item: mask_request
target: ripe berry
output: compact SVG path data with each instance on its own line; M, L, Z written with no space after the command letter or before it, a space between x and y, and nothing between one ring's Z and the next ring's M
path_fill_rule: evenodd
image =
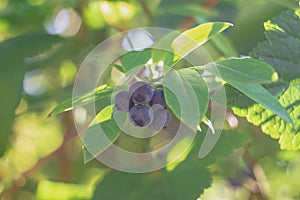
M159 104L155 104L150 108L152 108L154 116L152 123L148 126L150 129L158 131L162 129L164 126L166 122L167 118L167 112L163 106Z
M115 97L115 105L117 109L118 110L122 112L128 112L129 110L134 104L130 99L129 97L129 93L125 91L120 91L122 92L117 93Z
M153 91L152 87L148 84L144 82L136 82L130 86L129 91L130 96L133 102L137 104L144 104L150 102L150 99L151 101L153 95Z
M155 104L159 104L163 106L165 109L167 106L167 105L165 101L164 94L163 90L161 89L157 89L153 92L153 96L150 102L149 103L151 106Z
M144 127L148 125L152 122L153 118L153 112L147 106L143 105L134 105L129 111L129 119L135 126Z

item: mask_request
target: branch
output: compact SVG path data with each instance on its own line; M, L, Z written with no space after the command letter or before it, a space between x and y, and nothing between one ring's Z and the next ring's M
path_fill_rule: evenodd
M153 14L151 12L144 0L139 0L139 2L141 6L147 17L154 27L155 26L156 26Z

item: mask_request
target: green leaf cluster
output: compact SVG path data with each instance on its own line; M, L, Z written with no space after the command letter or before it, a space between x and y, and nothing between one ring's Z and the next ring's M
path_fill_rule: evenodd
M263 132L271 136L272 138L279 139L279 144L282 149L295 150L300 150L299 133L299 120L300 98L299 82L300 72L300 37L299 33L300 29L300 9L286 11L270 20L265 23L265 33L267 40L260 43L253 50L250 54L253 57L266 62L273 66L279 75L279 81L271 84L265 85L266 89L276 97L280 103L286 110L293 123L286 120L286 116L278 117L269 111L276 107L270 104L272 108L263 106L252 101L235 91L230 91L236 98L232 98L230 103L233 110L236 114L247 118L247 120L255 125L260 126ZM252 90L257 94L257 90Z

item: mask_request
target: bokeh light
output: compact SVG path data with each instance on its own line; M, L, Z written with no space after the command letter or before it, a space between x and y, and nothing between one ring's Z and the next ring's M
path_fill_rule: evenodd
M24 78L23 85L24 91L28 94L33 96L37 96L41 95L46 92L47 88L47 80L43 74L42 70L38 70L40 69L36 70L30 71L26 73Z
M46 21L45 27L48 33L53 35L58 34L64 37L71 37L75 35L76 35L80 28L82 20L80 16L72 9L68 8L66 9L61 9L54 18L47 22Z

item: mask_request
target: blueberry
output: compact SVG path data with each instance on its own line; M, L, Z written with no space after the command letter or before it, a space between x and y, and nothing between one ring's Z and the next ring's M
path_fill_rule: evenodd
M150 102L150 99L151 101L153 95L153 91L152 87L148 84L144 82L136 82L130 86L129 91L130 96L133 102L137 104L144 104Z
M129 119L132 123L134 125L140 127L144 127L148 125L152 122L153 118L153 112L147 106L143 105L134 105L129 111Z
M150 102L149 103L151 106L155 104L159 104L163 106L165 109L167 106L167 105L165 101L164 94L163 90L161 89L157 89L153 92L153 96Z
M148 126L150 129L158 131L162 129L164 126L166 122L167 118L167 112L163 106L159 104L155 104L151 106L151 107L153 111L154 117L152 123Z
M115 105L117 109L118 110L122 112L128 112L131 107L133 107L134 103L130 100L129 95L129 93L125 91L120 91L122 92L117 93L115 97Z

